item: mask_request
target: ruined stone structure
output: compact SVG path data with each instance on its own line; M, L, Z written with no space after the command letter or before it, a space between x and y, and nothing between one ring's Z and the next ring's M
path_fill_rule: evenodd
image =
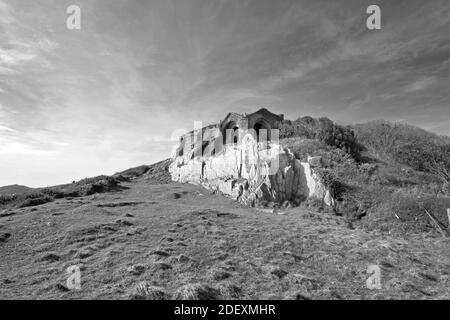
M224 120L220 122L219 127L224 139L227 138L227 130L234 139L228 139L226 140L234 143L238 142L239 138L238 136L239 128L244 133L250 129L253 129L257 139L259 139L260 130L265 130L268 136L266 138L271 141L270 133L272 129L279 129L281 123L284 119L284 115L276 115L270 112L267 109L263 108L249 115L245 114L243 115L231 112L227 115Z
M243 138L243 134L250 130L256 140L265 141L270 141L275 137L271 137L272 130L277 130L284 119L284 115L276 115L270 112L267 109L263 108L251 114L240 114L231 112L219 123L210 125L200 129L194 130L183 135L180 139L180 145L176 153L177 156L181 156L187 151L194 150L194 154L204 154L206 145L212 143L214 144L214 148L210 145L211 150L209 150L213 155L220 152L223 146L230 144L237 144ZM261 131L266 136L260 136ZM200 152L200 144L202 148ZM219 139L221 135L222 140Z
M260 205L290 204L297 205L311 197L323 201L328 205L333 205L334 201L329 192L313 168L318 165L316 158L308 162L300 162L289 150L284 148L278 141L278 130L284 115L276 115L263 108L255 113L241 115L236 113L229 113L223 121L188 133L180 138L180 145L175 154L169 170L174 181L199 184L211 190L223 193L236 200L251 206Z

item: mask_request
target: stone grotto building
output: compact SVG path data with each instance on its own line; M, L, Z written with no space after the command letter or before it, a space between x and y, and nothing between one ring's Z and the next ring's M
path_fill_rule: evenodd
M297 206L302 202L312 198L323 201L327 205L334 206L334 199L315 171L316 161L301 162L286 148L280 144L278 131L285 116L272 113L266 109L261 109L251 114L240 114L231 112L220 122L187 133L180 138L180 144L174 155L169 170L173 181L197 184L201 185L213 191L222 193L250 206L265 206L288 205Z

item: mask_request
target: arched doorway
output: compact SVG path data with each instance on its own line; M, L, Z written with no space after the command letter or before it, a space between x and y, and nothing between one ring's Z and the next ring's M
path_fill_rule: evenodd
M224 145L229 144L237 144L239 140L239 128L235 121L231 121L224 127L223 132L223 143Z
M253 129L254 129L256 134L256 138L258 142L269 142L271 138L270 135L271 126L268 122L262 119L260 120L259 120L254 124Z

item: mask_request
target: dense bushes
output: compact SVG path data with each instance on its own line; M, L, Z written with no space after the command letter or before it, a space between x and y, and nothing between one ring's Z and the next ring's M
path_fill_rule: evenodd
M310 117L299 118L295 121L287 120L283 121L280 127L280 131L279 138L286 138L297 137L307 139L313 139L316 137L316 133L318 128L318 120Z
M408 233L413 232L422 232L434 230L429 218L425 213L426 208L443 225L448 224L446 216L446 208L450 208L450 197L442 191L443 187L435 176L413 171L408 173L386 164L361 164L349 161L334 162L332 167L319 170L326 184L332 192L334 197L338 202L335 212L349 220L369 228L392 232Z
M6 205L13 204L20 208L29 206L33 206L45 203L53 200L53 198L43 193L39 192L29 192L21 194L3 195L0 196L0 205Z
M26 193L18 194L6 195L0 196L0 205L14 205L20 208L39 205L52 201L53 197L41 192L24 192Z
M15 194L11 195L0 195L0 205L4 205L14 201L17 199L17 195Z
M398 162L410 166L416 170L433 173L439 176L444 181L450 181L450 145L441 145L432 140L430 141L418 141L401 144L394 150L393 155L394 159Z
M54 188L45 188L40 190L41 193L55 199L58 199L66 197L67 195L65 192L58 190Z
M41 194L35 194L34 197L27 197L17 206L20 208L35 206L41 205L52 201L55 199L50 196Z
M441 137L416 127L405 124L393 123L385 121L373 121L368 123L355 126L356 135L358 139L369 151L374 156L382 160L392 163L397 163L409 166L415 170L431 173L437 175L444 182L450 181L450 141L448 137Z
M446 227L446 208L450 207L450 183L445 179L450 157L445 139L412 127L381 122L374 127L372 122L364 129L373 128L373 135L370 131L356 130L368 147L362 154L371 162L366 162L351 155L346 147L337 142L343 140L358 142L360 138L353 135L346 136L332 126L320 124L319 120L308 120L306 127L297 122L284 126L284 135L291 136L280 140L282 145L289 148L296 158L306 162L308 156L321 156L323 167L316 170L339 204L333 209L335 213L343 216L353 224L359 224L367 228L405 234L413 232L428 232L434 228L424 209L427 209L442 225ZM312 130L319 130L314 136Z
M89 178L85 179L78 182L72 187L68 191L76 192L82 196L91 195L97 193L107 192L110 191L114 191L119 183L119 182L116 178L107 176L97 176L99 177Z
M311 117L303 117L294 121L284 120L280 128L280 139L292 139L301 142L303 148L295 147L296 141L290 143L299 159L303 159L308 154L318 153L319 149L330 151L326 146L342 150L357 160L361 160L361 154L363 150L367 150L370 157L387 162L392 165L400 164L408 166L415 170L432 174L438 176L443 184L450 182L450 138L438 136L419 128L405 124L393 123L386 121L374 121L363 124L356 125L352 128L347 126L341 126L326 118L315 119ZM322 145L317 145L318 141L322 142Z
M280 129L280 138L290 138L294 137L306 139L316 139L330 146L338 148L346 152L356 158L358 158L362 149L361 145L358 143L353 129L347 126L341 126L326 118L315 119L310 117L304 117L293 121L287 120L282 122Z
M351 128L347 127L343 127L335 124L331 122L325 122L325 125L319 130L317 134L317 138L321 141L327 144L338 148L357 158L359 157L362 148L358 143L355 134Z
M302 161L306 161L309 156L324 156L332 151L334 148L328 146L320 141L313 139L286 138L279 141L283 146L288 148L294 154L296 158Z

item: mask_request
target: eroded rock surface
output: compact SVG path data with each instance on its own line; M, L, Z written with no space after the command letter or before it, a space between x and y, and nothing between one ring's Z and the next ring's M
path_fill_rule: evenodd
M260 205L266 205L270 203L282 204L287 201L295 205L312 198L324 201L328 205L333 205L334 201L328 190L312 167L320 164L320 159L313 159L314 165L307 162L300 162L290 151L275 143L263 144L257 142L251 134L246 134L240 143L236 144L225 145L218 154L210 156L195 156L194 150L174 158L169 170L173 180L179 182L197 184L201 185L213 191L217 191L230 196L234 199L251 206Z

